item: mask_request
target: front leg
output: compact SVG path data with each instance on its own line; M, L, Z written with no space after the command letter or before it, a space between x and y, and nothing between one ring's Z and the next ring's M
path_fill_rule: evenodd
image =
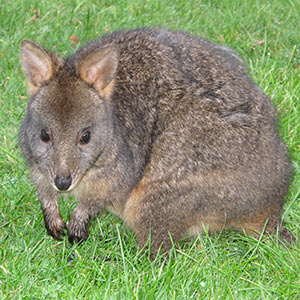
M80 200L77 206L71 215L70 220L67 227L68 233L68 238L71 243L76 242L78 243L87 239L89 234L88 229L88 225L91 219L98 214L102 207L100 206L94 201L90 199Z
M48 199L43 199L41 200L43 213L44 221L47 231L51 236L57 240L62 240L62 236L66 235L65 234L66 225L61 216L59 210L57 200L57 196L56 199L52 198L50 202Z
M44 221L47 231L51 236L57 240L62 240L62 236L64 236L66 227L65 223L62 218L59 210L58 201L58 194L49 184L45 177L39 173L38 176L34 176L37 174L33 174L34 183L35 183L39 197L43 213Z

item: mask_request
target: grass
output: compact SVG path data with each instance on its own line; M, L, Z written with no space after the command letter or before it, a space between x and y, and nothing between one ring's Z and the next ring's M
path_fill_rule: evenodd
M299 100L300 52L299 48L300 2L296 1L241 0L165 1L154 0L100 1L64 0L50 1L9 0L0 2L0 231L0 299L7 299L300 299L300 253L299 248L300 216L300 107ZM163 259L152 263L146 257L139 254L133 233L127 229L118 218L108 214L104 214L92 222L90 236L83 245L71 247L66 240L58 242L47 236L35 190L30 181L27 167L18 147L17 136L20 123L25 114L27 102L26 89L19 61L19 46L22 39L32 39L63 55L75 51L69 37L77 36L80 42L74 48L103 33L123 28L130 28L154 25L184 30L234 48L245 60L252 77L271 98L278 109L280 134L287 144L294 167L294 173L283 214L287 226L298 238L298 247L287 248L275 239L264 243L231 231L212 236L204 235L180 244L169 260ZM74 201L61 200L60 206L65 220L74 206Z

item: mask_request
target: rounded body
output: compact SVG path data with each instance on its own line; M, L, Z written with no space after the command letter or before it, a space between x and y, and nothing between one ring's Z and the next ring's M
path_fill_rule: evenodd
M149 237L150 229L153 254L162 244L167 250L170 246L169 233L175 241L184 236L198 233L207 227L212 231L217 231L230 227L258 235L264 230L270 234L281 226L280 214L288 186L291 169L286 148L278 134L275 108L269 99L249 77L241 60L232 50L180 32L170 32L162 29L146 28L112 33L88 44L66 59L62 60L36 44L23 44L23 68L33 88L28 114L23 124L20 135L20 144L24 154L30 161L33 177L40 194L47 229L54 237L59 237L63 226L56 201L50 200L61 186L78 197L78 205L72 214L68 229L69 239L78 241L87 237L89 220L104 208L120 216L135 231L140 246L144 246ZM40 144L39 133L44 125L53 133L52 145ZM46 66L49 74L38 81L36 71L32 66L37 58ZM36 143L28 139L29 134L36 136ZM289 235L283 227L282 235ZM89 141L83 146L79 141ZM54 206L51 213L47 207Z

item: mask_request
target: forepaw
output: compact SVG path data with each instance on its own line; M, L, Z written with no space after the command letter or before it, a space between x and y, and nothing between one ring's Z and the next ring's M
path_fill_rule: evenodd
M44 216L45 225L48 233L54 238L57 240L61 241L66 234L65 232L67 228L65 223L62 219L61 217L52 218L46 217Z
M87 223L78 221L73 219L72 221L71 219L68 225L68 239L70 243L75 243L73 242L80 243L87 239L89 234L88 231L88 225Z

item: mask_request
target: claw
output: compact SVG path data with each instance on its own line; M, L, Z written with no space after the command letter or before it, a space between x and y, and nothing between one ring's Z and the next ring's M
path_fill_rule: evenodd
M70 223L69 224L67 231L68 235L68 239L71 244L75 243L74 242L79 244L79 245L88 238L88 228L87 226L79 227L78 224ZM75 225L77 226L74 226Z
M69 241L72 245L74 242L77 243L79 245L83 243L87 238L87 236L85 237L79 237L74 235L70 235L69 233L68 238Z
M49 227L46 225L47 232L55 239L59 241L62 241L64 236L66 236L66 232L65 231L67 228L65 223L61 224L63 225L53 227Z

